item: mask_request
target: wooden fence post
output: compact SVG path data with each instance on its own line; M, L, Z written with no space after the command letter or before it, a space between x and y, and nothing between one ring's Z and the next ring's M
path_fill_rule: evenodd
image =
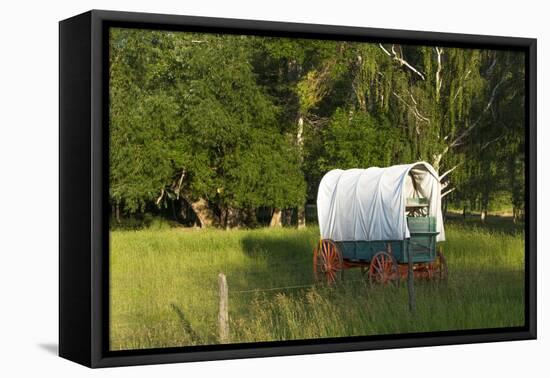
M229 343L229 326L228 303L228 288L227 284L226 277L223 273L219 273L218 277L219 293L219 314L218 318L219 324L219 339L220 343Z
M411 250L410 246L407 246L408 254L408 288L409 304L409 308L410 312L414 315L416 311L416 305L414 285L414 281L413 258L413 254Z

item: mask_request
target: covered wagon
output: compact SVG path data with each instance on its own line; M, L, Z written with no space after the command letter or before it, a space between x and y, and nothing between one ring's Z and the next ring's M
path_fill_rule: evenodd
M331 170L320 181L317 199L317 206L320 231L320 240L314 250L313 263L314 274L317 279L331 283L342 277L343 270L358 266L371 282L387 282L396 281L407 274L409 257L412 257L414 277L443 278L447 276L447 267L443 255L436 247L438 242L445 240L441 202L441 186L438 174L430 164L422 162L411 164L398 165L384 168L374 167L366 169Z

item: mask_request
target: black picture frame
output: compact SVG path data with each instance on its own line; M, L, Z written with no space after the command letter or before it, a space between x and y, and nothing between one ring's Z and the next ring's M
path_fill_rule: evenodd
M137 13L94 10L62 21L59 25L59 204L59 356L90 367L101 367L304 354L379 349L536 339L536 87L536 39L320 25ZM114 26L169 30L195 31L343 40L411 43L426 45L520 50L526 53L526 197L525 316L525 327L438 332L415 334L240 344L182 347L125 351L108 351L109 232L108 227L108 69L108 28Z

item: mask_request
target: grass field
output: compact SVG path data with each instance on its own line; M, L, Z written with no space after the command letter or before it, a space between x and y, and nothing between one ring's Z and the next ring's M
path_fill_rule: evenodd
M112 350L151 348L219 343L217 323L218 309L217 276L220 271L227 275L229 290L230 336L233 343L315 338L519 326L524 325L524 234L503 220L495 220L490 227L480 228L473 222L450 221L446 227L447 241L442 245L448 261L450 276L446 283L416 281L417 313L413 318L408 311L406 283L396 287L372 287L362 281L360 271L346 271L346 282L335 287L320 287L260 290L312 284L312 250L319 236L316 226L301 230L287 228L226 231L155 227L137 231L115 231L111 232L110 279L110 345Z

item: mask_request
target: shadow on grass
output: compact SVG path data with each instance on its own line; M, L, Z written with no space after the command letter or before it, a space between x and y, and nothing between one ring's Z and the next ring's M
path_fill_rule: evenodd
M241 239L241 247L244 255L248 258L248 262L234 270L227 272L230 289L239 290L260 290L276 287L283 287L297 285L307 285L313 283L312 268L312 253L315 242L316 233L312 231L281 230L281 232L255 232L248 234Z
M241 241L244 253L251 257L267 256L273 258L279 259L283 256L295 258L297 256L301 256L306 255L311 252L311 248L308 237L299 237L295 235L282 236L278 235L273 236L266 234L258 234L260 235L251 234L243 238Z

